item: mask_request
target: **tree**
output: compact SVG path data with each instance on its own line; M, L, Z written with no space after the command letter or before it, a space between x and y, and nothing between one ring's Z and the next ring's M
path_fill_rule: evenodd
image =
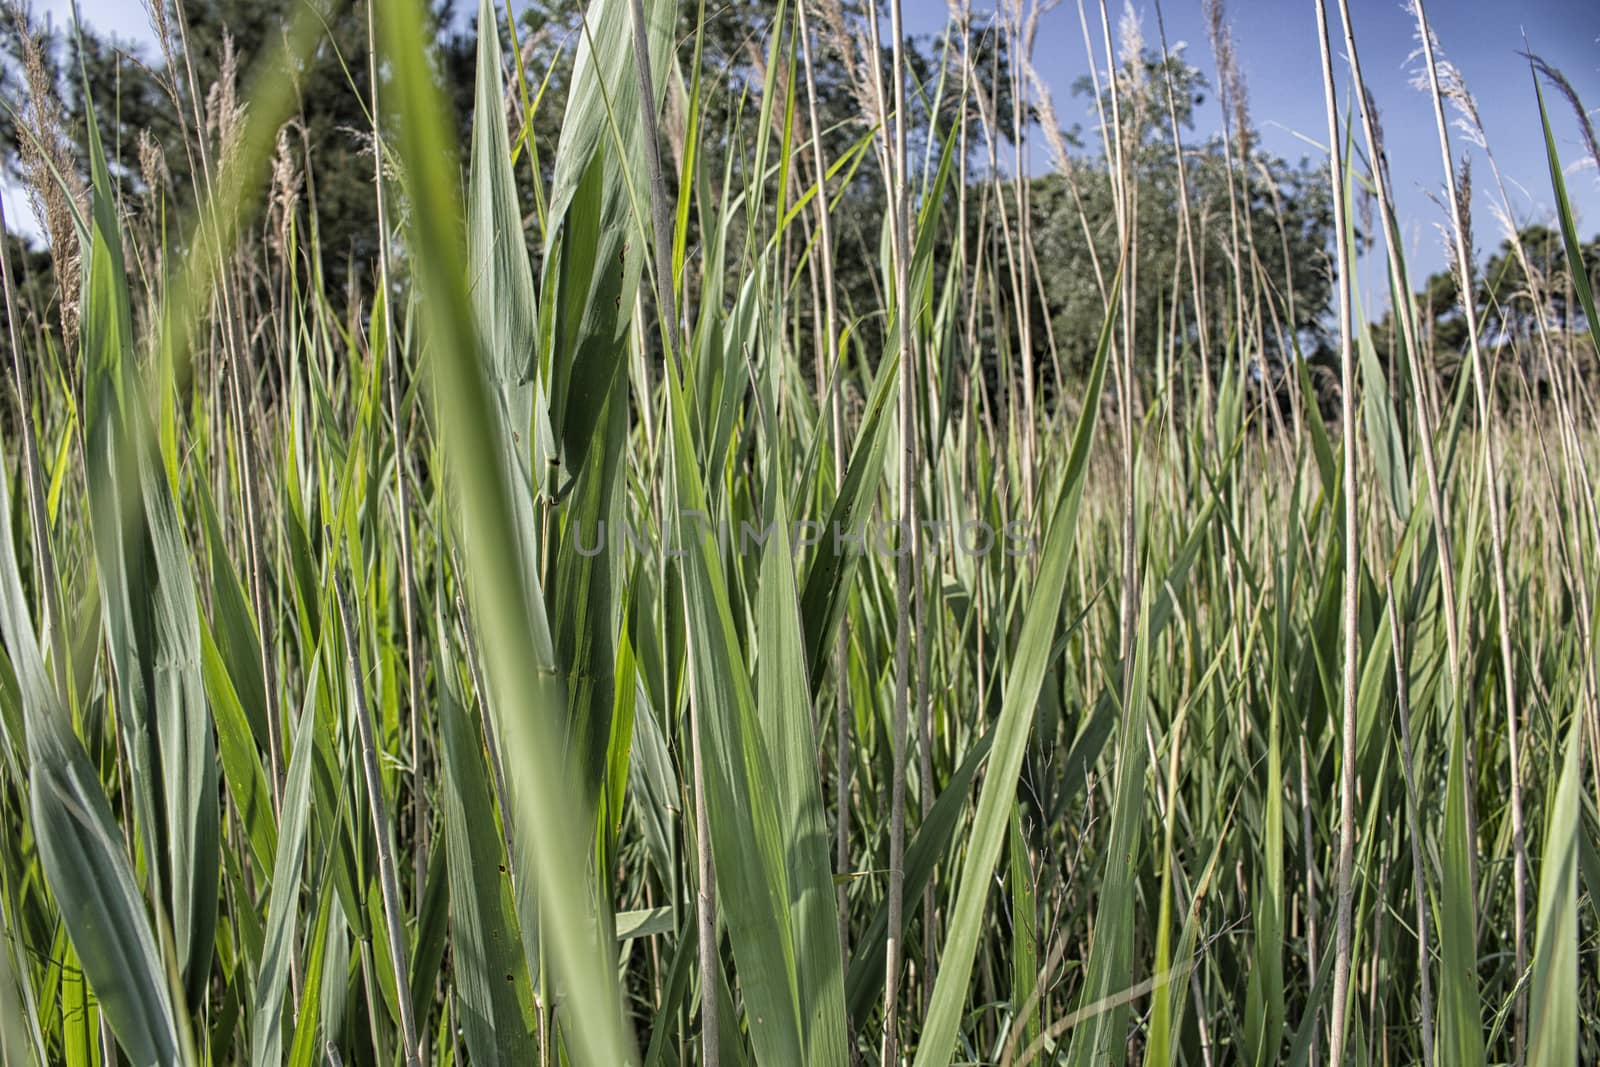
M1136 330L1150 353L1168 330L1175 332L1180 354L1194 358L1201 324L1195 321L1195 306L1204 307L1206 331L1214 350L1238 360L1241 345L1229 339L1236 324L1235 276L1263 278L1261 289L1246 288L1247 316L1255 316L1259 298L1262 349L1245 355L1280 368L1299 353L1313 356L1323 345L1332 292L1328 272L1322 265L1332 238L1331 204L1323 173L1306 159L1293 163L1251 148L1245 161L1232 160L1232 184L1240 220L1237 252L1229 217L1229 161L1220 138L1184 145L1187 189L1180 183L1167 96L1170 81L1177 120L1183 130L1193 131L1195 109L1205 101L1207 77L1184 60L1181 49L1165 59L1147 50L1138 77L1123 77L1123 151L1136 182L1138 270ZM1105 306L1101 285L1109 285L1117 260L1117 235L1110 175L1113 168L1096 138L1097 149L1074 167L1071 181L1058 172L1033 180L1033 226L1054 343L1065 367L1082 370L1091 360ZM1202 292L1193 294L1181 224L1181 198L1187 195ZM1082 150L1084 135L1076 129L1062 133L1067 145ZM1082 78L1074 92L1093 99L1093 84ZM1049 336L1041 328L1034 335L1047 345ZM1154 372L1153 357L1140 370ZM1035 360L1048 355L1036 347ZM1109 98L1101 106L1110 115Z
M1586 319L1574 292L1571 268L1559 231L1535 223L1502 240L1475 275L1472 309L1480 323L1479 342L1487 347L1496 370L1493 389L1500 404L1515 404L1530 395L1534 401L1548 400L1558 374L1592 385L1598 373ZM1469 335L1454 267L1431 275L1413 299L1421 314L1425 341L1442 394L1448 395L1470 366ZM1379 357L1389 366L1399 356L1393 312L1386 312L1372 328ZM1592 288L1600 282L1600 234L1581 246L1580 254Z
M45 37L43 53L77 166L86 167L90 100L113 178L125 199L160 194L178 220L190 217L205 186L207 161L214 171L248 99L255 64L279 38L296 5L295 0L185 0L183 24L173 0L164 0L155 30L167 40L153 56L130 50L83 26L77 34L61 28ZM309 236L316 235L316 260L308 265L322 272L330 291L370 293L376 250L376 206L371 194L372 145L367 107L370 96L366 2L356 0L327 10L328 35L308 64L294 77L298 110L288 126L287 149L302 174L308 214L301 254L310 255ZM435 4L438 74L448 87L461 128L469 121L475 37L456 27L451 1ZM7 113L4 122L6 164L14 164L21 143ZM19 27L6 18L3 35L7 54L19 55ZM19 71L7 67L0 79L10 98L21 99ZM182 231L169 225L168 240Z

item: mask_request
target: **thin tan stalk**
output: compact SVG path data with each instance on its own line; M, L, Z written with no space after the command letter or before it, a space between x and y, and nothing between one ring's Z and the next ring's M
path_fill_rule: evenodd
M998 161L999 118L997 104L984 87L985 83L971 67L969 54L964 59L985 139L989 175L979 213L978 254L981 258L988 229L988 207L991 195L998 216L997 237L993 238L1004 250L1007 273L1011 288L1011 307L1019 316L1026 305L1019 281L1017 261L1020 252L1014 248L1008 200ZM1007 440L1014 446L1022 432L1018 426L1018 402L1012 359L999 359L999 369L1003 379ZM975 295L970 307L967 325L968 344L975 349L979 305ZM987 409L987 384L980 373L980 399L985 401L985 412L992 437L996 437L994 419ZM993 297L999 297L1001 284L998 263L988 266ZM997 83L999 49L992 49L988 82ZM1001 494L998 502L1003 518L1010 518L1011 494ZM985 274L980 260L977 289ZM1025 56L1014 56L1016 62L1026 62ZM1000 304L995 304L996 315L1000 314Z
M903 955L903 921L907 728L914 683L912 673L913 609L917 538L915 481L917 476L916 366L909 272L910 195L907 180L907 147L904 39L901 0L890 0L894 108L891 145L887 174L892 232L895 319L901 363L898 407L900 446L896 517L903 540L898 553L896 583L895 693L893 719L893 749L886 957L881 1063L888 1065L898 1062L898 1005ZM876 40L878 12L875 0L869 0L869 28Z
M956 262L958 291L968 292L969 250L967 238L969 211L970 125L968 119L967 96L972 90L970 0L948 0L952 24L959 30L960 38L959 58L961 77L960 105L958 111L957 189L956 224L955 238L957 254ZM963 377L963 418L967 417L971 388L971 368ZM968 342L964 351L970 355L975 347L970 331L965 335ZM974 310L979 300L974 292L971 297Z
M18 310L7 255L2 245L7 233L3 199L0 198L0 292L3 296L6 319L23 452L23 478L27 484L27 504L35 558L41 579L46 646L58 657L57 684L65 706L71 708L69 689L71 641L65 627L57 573L49 538L49 521L36 438L30 410L25 357L18 335Z
M1231 32L1226 22L1221 0L1205 0L1204 8L1211 45L1216 59L1221 100L1221 114L1224 128L1223 147L1229 218L1229 255L1234 269L1231 273L1234 283L1234 340L1243 364L1248 354L1240 228L1234 162L1235 140L1234 107L1238 103L1239 77ZM1248 131L1237 130L1242 146Z
M1418 425L1417 448L1421 455L1425 482L1434 519L1434 538L1439 557L1439 576L1448 656L1447 675L1450 699L1460 714L1470 714L1470 703L1464 697L1462 672L1464 665L1459 623L1453 539L1450 526L1449 507L1433 446L1438 416L1422 383L1433 380L1430 366L1425 362L1412 305L1395 308L1412 381L1415 416ZM1399 230L1378 123L1367 94L1348 16L1344 15L1347 55L1358 87L1357 104L1369 157L1373 162L1373 182L1385 236L1384 246L1395 292L1412 292L1397 242ZM1474 752L1470 745L1464 758L1469 786L1466 792L1466 819L1469 842L1477 840L1477 814L1472 783L1476 781ZM1477 882L1477 856L1474 848L1468 856L1469 879L1475 889Z
M1450 658L1449 672L1452 700L1459 700L1461 659L1452 536L1450 532L1448 502L1444 495L1433 446L1433 430L1437 420L1421 384L1430 374L1423 362L1415 317L1410 305L1395 310L1409 362L1408 369L1416 386L1413 391L1419 431L1417 438L1434 519L1434 533L1440 560L1440 577L1447 645ZM1398 292L1411 292L1396 240L1399 228L1377 126L1366 92L1358 88L1363 85L1359 57L1347 18L1346 23L1346 49L1357 84L1358 110L1370 159L1377 161L1374 165L1374 189L1386 236L1385 245L1388 266Z
M1053 164L1065 181L1102 300L1108 299L1105 277L1078 181L1077 170L1061 130L1049 85L1032 61L1032 34L1036 29L1039 13L1054 7L1057 3L1039 4L1033 17L1034 30L1030 30L1027 51L1010 58L1023 69L1033 94L1034 108ZM1037 286L1042 286L1043 275L1035 255L1032 259ZM983 98L981 86L974 82L971 87L982 105ZM963 55L963 71L971 75L970 59ZM1046 314L1044 321L1048 331L1051 319Z
M396 518L399 536L400 579L408 684L408 715L412 787L414 862L414 905L420 918L427 870L427 811L423 791L422 663L417 649L414 565L405 459L407 432L401 420L398 396L399 358L394 339L390 275L390 248L385 191L384 157L373 5L367 5L371 123L373 132L374 176L379 248L378 265L379 282L384 304L384 363L389 414L394 436L393 474L397 493ZM491 26L482 32L495 32Z
M351 680L352 712L356 720L361 745L364 776L371 812L380 885L390 959L394 974L405 1060L409 1067L420 1067L421 1061L405 954L405 939L391 825L383 794L377 746L367 704L359 654L359 634L353 623L341 580L335 575L334 592L345 637L347 665Z
M1595 533L1596 505L1588 486L1593 484L1572 408L1571 391L1582 391L1581 381L1568 382L1565 374L1552 374L1562 457L1562 478L1558 480L1553 472L1548 473L1552 492L1559 499L1564 488L1568 499L1577 502L1572 509L1588 522L1581 521L1562 525L1571 528L1572 546L1562 539L1563 555L1572 557L1565 567L1569 584L1577 593L1579 610L1576 617L1581 649L1592 650L1592 596L1588 571L1580 561L1589 557L1583 543L1586 529ZM1591 751L1600 751L1600 681L1596 678L1595 656L1590 650L1583 657L1585 715ZM1545 324L1542 305L1536 300L1534 306L1541 322L1537 336L1546 364L1553 364L1555 358L1550 341L1552 330ZM1600 804L1600 763L1589 761L1596 800ZM1544 450L1544 431L1536 421L1535 432ZM1579 372L1575 365L1571 372L1575 380Z
M1190 209L1187 171L1170 70L1170 58L1161 5L1158 1L1154 4L1165 72L1165 82L1169 122L1173 143L1179 188L1179 221L1195 308L1197 343L1200 360L1201 389L1200 420L1208 439L1212 431L1211 368L1203 286L1201 280Z
M672 216L659 149L656 107L646 19L642 0L630 0L630 18L635 65L639 82L641 119L649 185L657 310L667 357L677 374L683 372L678 360L678 317L671 266ZM689 708L694 799L696 863L699 886L696 904L698 949L701 978L701 1055L705 1067L716 1067L720 1062L720 1023L717 991L720 971L716 929L715 868L711 845L702 746L699 702L691 697Z
M1581 504L1595 542L1600 545L1600 511L1587 487L1594 483L1586 453L1576 430L1581 416L1573 411L1574 404L1587 408L1591 423L1595 415L1590 390L1583 388L1579 367L1573 365L1570 385L1562 374L1553 375L1559 420L1564 429L1563 446L1570 457L1578 487L1571 493ZM1512 217L1511 201L1494 153L1482 130L1475 103L1459 76L1437 52L1434 66L1439 67L1442 93L1454 104L1466 127L1468 138L1479 144L1487 161L1499 195L1501 217L1507 221L1507 237L1527 280L1539 277L1520 233L1509 221ZM1591 743L1600 750L1600 683L1595 680L1596 665L1593 655L1585 657L1585 680L1588 693ZM1533 295L1530 301L1537 322L1536 336L1550 361L1549 340L1555 330L1548 320L1546 302ZM1587 575L1580 568L1579 577L1581 647L1592 648L1589 632L1590 604ZM1600 805L1600 761L1591 761L1596 802ZM1559 77L1559 73L1533 56L1535 67ZM1437 47L1430 34L1430 49ZM1575 110L1583 114L1573 96ZM1572 296L1567 294L1568 306L1572 306Z
M506 850L508 880L514 887L517 883L516 859L509 815L511 811L503 764L489 706L490 692L483 677L475 638L464 599L458 595L456 599L457 618L462 631L466 663L473 687L477 694L487 756L491 771L496 803L502 815L503 839ZM464 573L458 564L455 572Z
M223 337L234 416L249 590L259 638L267 726L271 797L275 817L281 817L284 768L281 714L272 621L266 598L265 563L260 537L259 493L256 482L257 466L253 459L247 418L248 400L243 370L247 355L239 334L241 318L234 314L232 292L220 243L215 249L217 278L214 299L220 305ZM221 222L216 213L212 161L205 142L205 122L201 114L188 37L188 21L183 0L176 0L174 7L196 127L196 136L209 213L210 239L220 241Z
M828 386L827 402L836 490L843 484L845 473L845 445L838 342L838 324L834 275L832 224L826 181L828 168L818 108L807 0L800 0L797 6L815 173L817 223L820 243L815 256L820 265L823 311L824 353ZM835 874L842 876L850 870L849 824L850 744L847 693L847 632L842 626L833 651L835 754ZM841 883L837 890L841 954L847 961L849 942L849 898L847 885Z
M1402 637L1402 623L1397 611L1391 575L1385 573L1386 598L1396 682L1397 709L1402 743L1402 763L1406 789L1408 832L1416 909L1418 965L1420 984L1421 1034L1424 1052L1424 1067L1431 1067L1435 1063L1433 1006L1430 973L1431 962L1429 924L1421 843L1424 831L1420 820L1410 726L1411 712L1409 701L1406 658Z
M1019 352L1022 378L1022 465L1023 513L1031 521L1035 515L1037 434L1036 387L1034 372L1032 318L1030 312L1029 249L1031 242L1027 145L1028 121L1020 61L1010 64L1012 105L1012 128L1014 183L1018 247L1014 279ZM1036 1L1029 17L1024 17L1023 0L1013 0L1014 8L1008 27L1011 32L1011 55L1021 57L1031 54L1032 29L1036 24L1038 8Z
M1120 272L1122 288L1120 306L1122 342L1117 387L1117 406L1123 458L1123 493L1121 519L1123 584L1121 592L1119 649L1123 698L1131 692L1134 644L1136 636L1139 595L1136 562L1136 461L1134 423L1136 405L1133 354L1136 341L1135 320L1136 276L1137 272L1136 199L1129 186L1137 186L1124 148L1122 115L1115 54L1112 47L1106 1L1100 0L1103 42L1110 74L1109 83L1112 117L1110 162L1114 169L1112 184L1119 243L1125 268Z
M1336 893L1336 940L1330 1034L1330 1064L1343 1064L1353 937L1353 871L1355 832L1356 725L1359 647L1358 613L1360 541L1357 511L1357 443L1354 407L1355 376L1352 343L1351 279L1343 191L1343 162L1325 0L1315 0L1327 117L1336 251L1336 279L1340 349L1343 476L1344 561L1342 617L1343 642L1340 813Z
M1304 859L1306 942L1307 966L1310 974L1318 973L1318 933L1313 849L1307 846L1303 851ZM1299 785L1302 839L1306 842L1314 842L1311 808L1307 746L1304 730L1299 736ZM1317 1023L1313 1022L1311 1035L1309 1063L1319 1063Z
M1497 605L1496 619L1504 692L1510 774L1510 810L1512 824L1514 915L1512 919L1516 973L1521 975L1527 967L1526 896L1528 869L1521 771L1520 718L1510 617L1513 605L1508 593L1505 560L1505 523L1499 485L1502 472L1493 415L1488 402L1487 381L1477 319L1472 304L1473 285L1469 246L1451 153L1431 35L1421 0L1414 1L1429 81L1446 180L1451 226L1456 248L1453 258L1459 294L1464 302L1475 401L1483 443L1491 543L1491 566ZM1526 1035L1527 989L1518 989L1514 1014L1514 1062L1522 1063ZM1346 10L1347 36L1349 16Z

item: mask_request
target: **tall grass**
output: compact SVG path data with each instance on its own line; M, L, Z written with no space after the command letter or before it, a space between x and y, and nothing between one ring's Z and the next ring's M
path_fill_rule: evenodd
M1029 53L1044 5L1016 5L990 26L955 4L940 78L916 82L898 0L862 21L824 0L779 3L751 48L759 79L735 84L706 61L707 5L683 28L668 0L590 0L577 40L555 157L542 169L532 131L546 80L497 34L508 14L482 0L472 130L451 130L418 0L382 0L367 13L377 291L371 300L331 291L279 131L293 111L293 75L329 56L323 10L305 6L251 75L234 135L209 133L186 54L168 55L174 105L205 176L194 217L146 242L91 125L87 199L52 252L82 277L58 289L80 326L64 351L5 266L11 397L0 482L0 1062L23 1064L1071 1064L1578 1063L1600 1057L1600 833L1594 583L1600 572L1591 382L1561 364L1540 407L1501 402L1491 361L1600 344L1590 275L1569 272L1587 335L1551 323L1496 350L1468 310L1468 372L1443 396L1420 307L1402 294L1388 363L1358 307L1356 200L1377 197L1380 285L1413 291L1347 4L1340 49L1323 0L1295 10L1322 47L1335 244L1320 264L1335 280L1340 416L1324 424L1305 362L1265 363L1294 284L1263 276L1248 199L1260 183L1225 12L1210 9L1227 104L1228 224L1191 214L1174 86L1148 81L1137 20L1084 9L1113 215L1078 223L1117 234L1086 374L1036 367L1038 273L1029 189L998 164L1000 139L1022 148L1054 106ZM1147 108L1166 115L1183 194L1178 262L1163 279L1140 244L1136 129ZM1454 169L1446 105L1476 113L1417 4L1456 279L1472 291L1468 191ZM876 180L884 210L872 307L845 300L838 206ZM1572 88L1538 63L1526 107L1542 121L1563 252L1582 261L1545 87ZM823 128L817 85L839 63L861 113L844 131ZM1223 334L1208 332L1202 256L1227 263ZM1012 51L1003 86L979 59L999 33ZM1164 329L1143 337L1134 308L1160 290Z

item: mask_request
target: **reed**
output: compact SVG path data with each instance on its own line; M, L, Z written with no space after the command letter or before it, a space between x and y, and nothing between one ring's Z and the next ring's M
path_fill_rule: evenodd
M1321 261L1291 261L1288 227L1262 228L1291 195L1259 148L1224 7L1206 6L1227 118L1214 150L1189 130L1178 48L1105 3L1079 6L1099 147L1068 143L1032 48L1052 0L1008 0L993 19L957 2L936 64L917 63L901 6L783 0L728 54L714 4L589 0L563 50L481 0L471 129L452 129L420 0L374 0L360 56L327 47L336 10L305 6L251 68L199 85L190 11L161 3L161 87L199 202L181 210L149 136L129 160L101 141L118 104L86 95L90 127L74 140L36 39L24 29L28 100L7 108L56 273L30 279L0 260L7 384L0 504L0 1063L56 1064L957 1064L1578 1064L1599 1053L1600 685L1594 640L1600 521L1592 494L1596 269L1568 200L1562 122L1595 139L1574 86L1537 58L1520 92L1545 133L1555 213L1546 250L1507 234L1523 288L1496 290L1472 250L1470 169L1457 166L1446 111L1454 110L1507 215L1506 182L1421 2L1412 5L1443 165L1440 219L1399 217L1348 3L1294 9L1322 49L1333 238ZM320 62L339 67L369 116L372 291L328 283L315 209L319 160L296 148L296 79ZM1420 298L1369 324L1360 269L1393 294L1413 291L1399 235L1414 221L1443 225L1465 332L1460 367L1443 367ZM1323 418L1296 281L1328 274L1338 415ZM1052 317L1050 249L1067 239L1093 254L1082 336ZM1159 247L1160 188L1175 189L1170 248ZM1019 178L1039 137L1053 173ZM1357 228L1384 252L1358 260ZM1378 224L1356 224L1366 190Z

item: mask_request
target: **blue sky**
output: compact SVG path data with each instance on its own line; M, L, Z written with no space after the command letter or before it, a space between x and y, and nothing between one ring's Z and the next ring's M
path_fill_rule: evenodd
M1477 102L1484 127L1507 184L1513 216L1521 224L1553 217L1548 166L1524 47L1564 72L1596 120L1600 122L1600 3L1580 0L1532 0L1523 4L1492 0L1430 0L1426 10L1443 50L1461 71ZM1417 63L1408 59L1416 46L1414 21L1397 0L1350 0L1362 70L1378 105L1413 285L1445 264L1439 226L1447 218L1428 193L1442 194L1444 178L1431 99L1409 85ZM1231 0L1225 5L1262 148L1285 158L1324 160L1327 131L1314 7L1309 0ZM1071 95L1071 84L1089 70L1076 0L1067 0L1041 17L1034 62L1053 87L1059 120L1094 131L1093 101ZM1170 47L1185 43L1187 57L1215 84L1214 67L1199 0L1164 0L1161 7ZM1474 158L1474 232L1480 256L1499 244L1501 230L1492 213L1489 170L1481 158ZM1585 238L1600 228L1600 176L1592 166L1567 172L1567 184ZM1570 165L1586 158L1569 105L1546 93L1563 161ZM907 0L907 23L919 33L941 29L947 9L942 0ZM1336 0L1329 0L1335 69L1342 95L1349 84ZM1142 18L1147 45L1159 47L1154 0L1132 0L1133 11ZM1203 136L1221 129L1214 91L1195 120ZM1098 2L1085 0L1090 29L1099 42ZM1369 296L1383 282L1368 271L1362 281L1370 300L1386 304L1386 298ZM1456 159L1470 145L1452 129L1452 146ZM1121 0L1106 0L1113 20L1119 18Z
M1444 51L1460 69L1477 100L1484 127L1508 183L1513 214L1519 223L1547 220L1552 214L1550 185L1524 44L1565 73L1596 117L1600 120L1600 4L1590 0L1431 0L1428 13ZM1398 0L1351 0L1363 69L1379 107L1408 257L1416 280L1445 262L1438 226L1446 217L1428 194L1442 189L1443 177L1430 99L1410 86L1415 25ZM1234 0L1226 5L1255 121L1265 150L1294 160L1307 155L1320 159L1326 132L1314 11L1309 0ZM1075 0L1065 0L1041 19L1034 62L1053 87L1059 119L1092 130L1091 102L1071 95L1071 84L1089 70ZM1593 167L1573 168L1585 156L1570 109L1562 99L1547 98L1584 236L1600 230L1600 175ZM1170 44L1186 43L1188 60L1212 75L1213 66L1199 0L1166 0L1162 8ZM129 0L80 0L80 10L88 22L134 43L150 40L141 5ZM1475 235L1480 255L1498 244L1500 228L1489 208L1492 197L1487 167L1475 159ZM949 10L944 0L904 0L908 29L929 35L942 29ZM1143 19L1147 43L1157 43L1154 0L1132 0L1133 11ZM1196 120L1201 136L1217 130L1220 121L1213 92ZM68 0L35 0L36 12L65 21ZM1341 91L1348 86L1341 39L1336 41L1335 60ZM8 192L8 218L26 218L26 207ZM1097 33L1098 2L1086 0L1092 31ZM1469 145L1453 130L1452 145L1457 158ZM989 8L993 0L973 0L975 14ZM1120 0L1107 0L1114 20L1121 14ZM1331 3L1334 34L1338 37L1337 3Z

